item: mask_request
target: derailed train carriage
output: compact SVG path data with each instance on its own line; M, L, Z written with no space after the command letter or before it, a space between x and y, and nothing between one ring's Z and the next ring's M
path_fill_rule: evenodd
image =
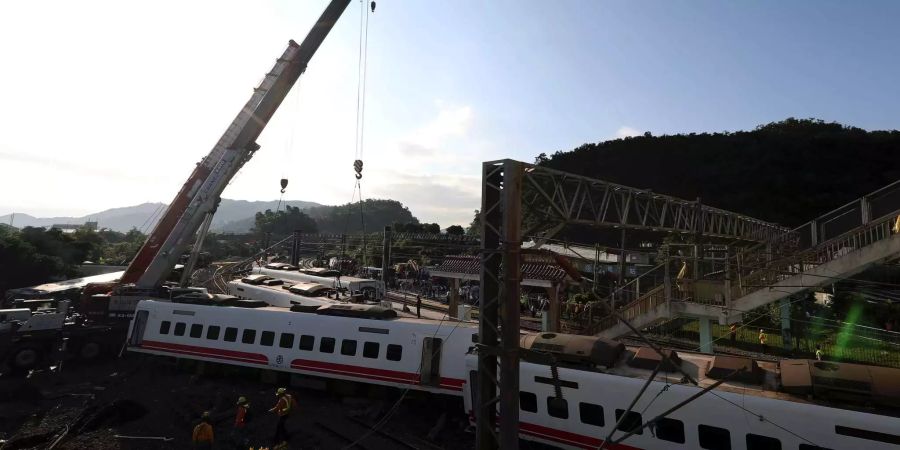
M629 347L597 337L545 333L522 335L522 347L546 355L539 361L523 360L520 364L520 438L572 449L598 448L613 430L612 440L634 430L629 439L605 448L684 449L888 449L900 446L900 370L859 365L788 359L777 363L718 355L669 351L669 365L664 365L632 410L625 411L662 359L654 352L644 347ZM294 306L292 310L272 307L246 308L182 304L141 300L129 334L129 351L261 368L463 397L465 411L474 422L477 327L472 323L399 318L394 311L374 306L346 304ZM664 417L658 416L725 377L724 383ZM679 369L692 375L700 385L687 384ZM557 366L558 377L554 377L547 359Z

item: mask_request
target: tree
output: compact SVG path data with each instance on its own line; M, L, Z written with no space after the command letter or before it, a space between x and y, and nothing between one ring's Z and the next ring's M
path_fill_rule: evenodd
M313 233L317 232L317 225L315 221L297 207L286 206L285 210L274 212L270 210L263 212L257 212L255 216L255 226L253 230L255 233L264 234L269 233L277 235L287 235L295 231L299 231L307 233Z
M479 210L474 210L474 216L472 221L466 230L466 234L470 236L480 236L482 224L481 226L481 216Z
M572 150L556 152L541 166L693 200L700 197L703 204L737 212L788 226L800 225L823 213L900 179L900 167L895 156L900 148L900 131L869 131L814 119L789 118L783 121L762 125L751 131L654 136L650 135L586 144Z
M126 233L120 233L113 231L101 232L101 236L105 237L105 244L102 251L102 261L109 264L126 265L131 262L146 240L146 236L134 227Z
M392 226L393 231L397 232L418 233L431 233L435 234L440 233L440 225L436 223L415 223L412 222L408 223L394 223Z
M462 226L458 225L450 225L446 230L447 234L450 235L457 236L461 236L465 235L465 230Z
M319 231L325 233L358 233L363 231L370 232L381 232L385 226L389 226L395 223L418 223L418 219L401 203L395 200L367 199L362 204L356 203L349 203L337 206L326 206L314 207L307 210L308 215L315 220Z
M0 272L0 292L4 292L9 289L29 286L39 284L66 274L66 268L62 258L40 253L34 245L24 239L21 233L13 231L9 231L5 229L0 229L0 267L4 268Z

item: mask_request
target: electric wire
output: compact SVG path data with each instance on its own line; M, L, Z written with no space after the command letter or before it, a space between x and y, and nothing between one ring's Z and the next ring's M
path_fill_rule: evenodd
M380 420L374 424L368 432L350 444L341 449L344 450L352 448L372 434L376 432L390 420L396 412L408 393L411 389L411 384L405 388L400 397ZM449 314L444 314L441 318L432 336L433 340L436 336L441 329L445 320L449 318ZM455 331L464 321L458 321L443 340L447 341ZM438 352L432 355L432 359L440 356L443 352ZM415 373L418 376L421 370L421 364Z

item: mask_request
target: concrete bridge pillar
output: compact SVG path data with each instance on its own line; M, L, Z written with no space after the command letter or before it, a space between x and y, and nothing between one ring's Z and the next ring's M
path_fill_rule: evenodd
M713 352L712 323L712 319L704 317L698 318L699 324L699 328L700 352L712 354Z
M547 316L545 329L542 331L555 332L560 332L560 319L559 286L557 283L553 283L551 287L546 288L549 299L548 309L543 314Z

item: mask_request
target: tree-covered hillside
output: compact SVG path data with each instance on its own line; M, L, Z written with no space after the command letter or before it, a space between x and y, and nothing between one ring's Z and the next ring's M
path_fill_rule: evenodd
M583 145L571 151L560 151L548 158L542 155L537 158L545 166L689 199L701 198L703 203L786 225L799 225L819 215L900 178L900 131L871 131L813 119L790 119L765 125L749 131L661 136L643 136Z
M381 231L385 226L389 226L395 223L419 223L418 219L401 203L395 200L373 199L366 199L361 206L358 202L335 206L319 206L310 208L305 212L314 219L318 227L318 231L324 233L358 233L363 231L363 224L366 232Z

